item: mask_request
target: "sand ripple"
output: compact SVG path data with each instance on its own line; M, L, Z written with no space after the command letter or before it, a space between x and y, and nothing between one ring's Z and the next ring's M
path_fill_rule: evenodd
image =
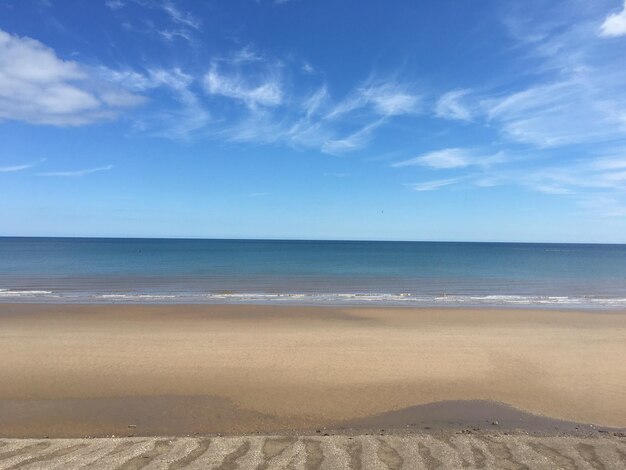
M260 436L181 438L63 439L40 440L24 439L5 439L0 441L0 469L166 469L216 469L223 470L268 469L313 470L349 469L353 470L376 469L392 470L415 469L590 469L602 470L626 468L626 439L614 436L595 437L563 436L540 437L523 434L508 435L482 433L468 434L451 432L434 434L337 436L306 436L300 437Z

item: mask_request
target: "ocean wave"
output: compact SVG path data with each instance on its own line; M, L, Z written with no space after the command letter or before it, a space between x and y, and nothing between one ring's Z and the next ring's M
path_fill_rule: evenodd
M95 293L57 292L45 290L0 289L0 301L16 301L84 303L205 303L210 304L229 303L251 304L255 303L268 304L345 305L359 305L454 306L494 306L559 307L597 308L626 308L626 298L618 297L546 295L518 295L496 294L473 295L467 294L450 294L428 295L409 293L266 293L242 292L203 292L169 293L122 292Z
M20 290L0 289L0 298L5 297L28 297L51 296L56 296L52 291L44 290Z

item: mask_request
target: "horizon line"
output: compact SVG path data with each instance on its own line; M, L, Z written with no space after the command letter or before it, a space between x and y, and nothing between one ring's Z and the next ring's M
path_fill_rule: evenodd
M164 237L156 236L152 237L132 236L41 236L19 235L0 235L0 239L16 238L27 239L51 239L124 240L146 240L215 241L258 241L291 242L348 242L377 243L451 243L504 244L533 244L584 245L626 245L626 242L574 242L534 241L503 241L499 240L495 241L485 240L437 240L415 239L410 240L404 239L400 240L380 239L342 239L320 238L316 239L302 238L292 238L244 237L236 238L214 237L190 237L186 236L174 237Z

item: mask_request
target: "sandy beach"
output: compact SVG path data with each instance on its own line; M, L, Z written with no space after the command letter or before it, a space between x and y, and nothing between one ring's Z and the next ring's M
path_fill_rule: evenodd
M573 430L592 424L591 429L626 428L626 360L626 313L520 310L358 308L197 305L83 305L4 304L0 306L0 437L45 437L124 436L309 432L327 429L421 428L479 426L547 431L556 428Z

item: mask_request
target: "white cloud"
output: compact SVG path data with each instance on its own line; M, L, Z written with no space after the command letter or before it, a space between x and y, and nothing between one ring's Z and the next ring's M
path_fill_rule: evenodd
M82 125L116 117L121 109L135 106L143 102L143 98L103 83L96 82L89 69L76 62L63 60L57 57L53 50L33 39L14 36L0 30L0 120L20 120L35 124L66 126Z
M330 119L339 117L359 109L368 108L376 114L380 116L392 116L406 114L415 114L419 112L420 108L421 99L418 95L410 93L405 87L395 82L390 81L379 83L368 83L359 87L347 98L339 103L330 111L326 117Z
M143 92L161 87L166 87L178 91L186 89L190 86L193 81L193 77L183 72L180 68L166 69L157 68L149 69L144 73L137 72L133 70L115 70L103 67L99 69L100 74L108 81L114 82L124 86L128 89L138 92Z
M601 170L611 170L626 169L626 150L623 150L623 155L617 156L605 157L601 157L594 160L591 165L594 169Z
M117 10L123 8L125 4L122 0L105 0L105 5L109 8L113 10Z
M614 70L581 70L577 76L543 85L537 85L501 98L486 99L481 103L491 122L501 124L504 132L514 140L543 147L552 147L573 144L599 142L626 136L626 126L624 121L623 108L626 104L626 92L614 81L618 78L613 76Z
M344 138L329 140L323 144L321 150L325 153L336 156L362 148L368 143L374 130L382 125L385 119L384 117L379 120L365 126Z
M311 75L315 73L315 68L309 63L305 61L302 66L301 69L302 72L308 75Z
M157 31L159 35L169 42L173 42L177 38L183 39L189 42L192 42L192 37L188 31L183 29L177 30L161 30Z
M110 170L114 167L110 165L94 168L77 170L67 171L62 171L46 172L38 173L39 176L60 177L80 177L97 172L106 171Z
M603 194L591 194L579 198L579 203L584 209L588 210L591 214L603 217L608 217L612 218L617 217L626 217L626 201L613 195Z
M450 148L427 153L427 154L410 159L398 162L392 164L393 167L416 166L416 165L432 167L432 168L443 169L458 168L468 166L470 163L470 158L465 150L457 148Z
M437 116L442 118L469 121L472 119L472 114L468 108L461 103L461 98L468 94L470 90L453 90L442 95L437 102L435 110Z
M191 13L184 11L180 10L172 1L165 1L162 5L163 10L169 15L173 22L196 29L200 29L201 21L195 17Z
M38 161L24 164L11 165L2 167L0 167L0 173L5 173L22 171L28 169L33 168L47 159L43 158L39 160Z
M418 96L411 94L400 89L394 85L386 85L384 86L367 88L362 91L363 95L368 102L372 103L376 111L383 116L391 116L405 114L412 114L418 111L420 100Z
M614 37L626 35L626 0L621 11L622 12L610 14L605 20L602 24L600 30L600 36L607 37Z
M452 185L458 182L460 180L457 178L452 178L448 179L444 179L428 181L417 183L410 184L409 186L412 190L420 192L437 190L444 187Z
M306 113L307 117L309 117L317 113L323 105L329 101L329 94L326 86L322 86L315 92L305 99L302 105Z
M462 168L470 166L487 166L491 164L499 163L504 160L504 156L501 152L491 155L481 155L471 150L459 148L448 148L427 153L423 155L406 160L393 163L391 167L423 166L435 169L449 169Z
M178 140L187 140L196 133L204 129L211 120L211 115L191 88L195 80L191 75L184 73L180 68L164 69L153 68L142 73L131 70L114 70L106 68L101 68L100 73L106 80L124 85L130 90L138 92L147 92L157 89L162 89L169 91L176 104L171 109L166 107L154 112L135 123L135 130L149 131L157 135Z
M252 46L248 45L233 53L227 60L235 64L242 64L249 63L260 62L264 60L262 55L258 52L252 47Z
M254 84L248 83L245 79L238 75L226 75L219 72L216 64L213 64L210 70L205 74L204 81L205 89L209 94L223 96L241 101L250 107L255 107L259 105L271 107L281 105L283 96L279 80L274 76L265 79L259 83Z
M24 164L20 165L16 165L0 167L0 173L11 172L15 172L20 171L31 168L35 165L32 164Z
M555 147L576 144L595 144L626 138L626 89L623 78L626 67L626 56L616 47L614 42L599 40L597 36L597 2L581 2L577 9L564 9L562 4L555 2L555 9L548 20L544 20L545 14L544 10L534 18L529 14L526 22L516 21L515 36L519 41L518 45L527 60L524 64L525 75L518 89L501 92L479 100L479 106L486 115L490 125L500 129L506 136L515 141L542 147ZM558 12L561 18L554 19Z

